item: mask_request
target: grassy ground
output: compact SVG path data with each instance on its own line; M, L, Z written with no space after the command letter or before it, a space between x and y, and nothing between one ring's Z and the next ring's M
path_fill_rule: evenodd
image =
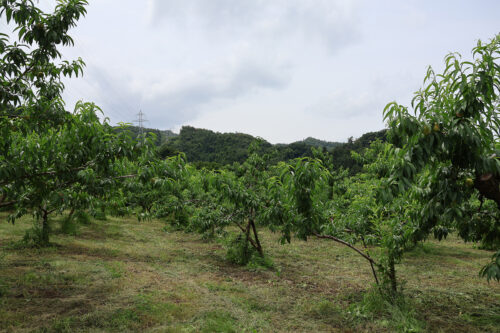
M165 230L162 221L139 222L132 218L111 218L80 227L76 237L55 233L51 240L55 245L46 249L20 248L14 245L32 224L31 219L22 219L14 226L7 223L4 215L0 215L0 331L29 331L52 332L97 331L221 332L383 332L410 329L434 332L500 332L500 284L478 278L478 271L490 258L491 252L478 250L453 238L440 243L430 241L407 255L398 269L399 277L405 280L406 304L402 310L388 307L374 293L366 292L371 288L372 278L366 262L352 251L327 240L296 241L284 246L277 243L278 236L262 231L263 246L274 263L274 270L234 266L225 259L225 249L217 243L204 241L197 235Z

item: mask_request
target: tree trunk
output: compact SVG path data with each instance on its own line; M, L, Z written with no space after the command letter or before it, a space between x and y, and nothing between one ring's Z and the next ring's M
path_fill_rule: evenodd
M74 211L75 213L75 209L73 206L73 209L72 207L68 216L68 220L71 220L73 217Z
M48 214L47 210L43 209L42 212L43 212L42 219L42 226L41 237L40 242L41 240L41 245L45 246L49 244L49 236L50 228L48 222Z
M498 208L500 209L500 177L490 173L488 174L478 175L474 181L474 186L480 193L482 195L487 198L496 202Z
M248 255L248 245L250 242L250 219L246 227L245 232L245 241L244 256L247 257Z
M389 263L388 261L389 267L389 273L388 271L389 276L388 276L390 281L391 291L393 296L396 295L397 291L397 284L396 275L394 258L390 255L389 256Z
M261 257L265 257L264 256L261 244L260 243L257 232L253 219L250 221L254 235L255 241L257 246L256 248L258 252Z

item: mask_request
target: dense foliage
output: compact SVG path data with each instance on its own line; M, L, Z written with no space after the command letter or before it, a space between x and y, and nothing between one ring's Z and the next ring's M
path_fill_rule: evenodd
M132 126L122 126L114 127L115 132L119 133L123 132L127 132L133 139L140 139L141 133L146 136L149 136L153 138L152 143L156 146L160 146L164 144L171 138L178 136L170 130L162 130L147 128L143 128L141 131L141 128L137 126Z
M499 108L500 82L500 35L496 35L489 44L478 43L473 50L474 61L462 61L460 55L450 53L445 60L446 66L443 74L436 75L430 67L424 82L426 86L415 94L412 104L414 111L412 115L405 106L392 103L386 107L385 115L390 127L389 137L394 146L392 154L395 158L384 186L388 191L382 194L383 202L389 202L400 196L409 195L418 208L407 219L416 225L412 238L416 241L424 239L431 233L440 238L455 230L466 241L481 242L484 247L498 250L500 246L500 116ZM500 269L497 252L496 261L482 272L489 278L500 280Z
M99 120L100 109L92 103L78 102L72 114L66 110L61 95L64 88L61 77L81 74L84 63L81 59L72 62L62 61L58 46L72 45L73 41L67 32L77 21L85 12L86 1L72 0L59 2L52 14L43 13L30 1L11 1L0 2L0 16L16 26L19 43L5 34L0 34L0 127L0 207L7 207L11 212L9 219L13 222L22 215L30 213L41 221L41 225L36 225L33 237L37 244L48 244L49 238L48 216L55 212L59 213L68 208L85 208L90 206L93 197L105 196L120 176L120 170L115 165L120 159L133 158L136 153L136 144L126 135L116 135L106 121Z
M237 133L219 133L204 129L199 129L188 126L183 126L178 136L171 136L160 148L159 152L161 157L173 156L180 152L185 153L189 162L194 163L199 167L204 167L215 169L235 163L242 163L249 157L248 148L253 141L260 140L259 155L269 154L268 163L275 164L281 161L288 161L296 158L313 157L313 149L320 149L326 154L332 156L332 166L336 168L349 168L352 174L359 172L363 168L361 164L354 160L351 156L352 151L360 152L365 148L369 147L370 143L378 139L385 140L386 130L364 134L357 139L350 138L347 143L329 142L311 138L287 144L272 145L264 140L247 134ZM131 127L137 132L138 128Z

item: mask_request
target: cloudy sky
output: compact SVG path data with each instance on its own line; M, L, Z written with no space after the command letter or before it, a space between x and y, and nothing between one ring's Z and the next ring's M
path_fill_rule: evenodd
M113 123L133 121L141 108L148 120L147 127L178 130L183 124L223 132L242 132L262 137L273 143L297 141L310 136L331 141L341 141L383 128L382 110L387 103L395 100L408 105L413 92L420 87L428 65L441 70L444 55L455 50L468 58L478 39L488 40L500 31L500 0L408 0L404 1L360 0L89 0L88 13L73 31L76 47L63 51L67 59L81 56L87 65L83 78L68 80L65 96L70 109L78 99L97 102ZM40 0L41 6L50 6L53 0Z

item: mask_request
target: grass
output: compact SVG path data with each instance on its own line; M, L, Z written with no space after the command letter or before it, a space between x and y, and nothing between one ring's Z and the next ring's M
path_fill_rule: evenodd
M327 240L294 241L289 245L279 245L278 236L262 229L262 243L272 265L250 265L243 267L232 264L227 260L224 245L203 241L199 235L170 231L161 221L139 222L133 218L112 218L79 226L76 233L57 232L57 224L51 239L55 246L47 248L24 248L15 244L33 224L29 218L20 219L15 225L6 223L5 214L0 216L0 331L12 332L145 331L176 332L364 332L422 331L437 332L500 332L500 284L478 278L478 270L491 258L491 252L476 249L453 237L441 242L429 241L406 255L403 263L397 267L399 277L405 281L404 290L406 297L398 307L392 306L373 293L371 272L363 259L348 249Z

